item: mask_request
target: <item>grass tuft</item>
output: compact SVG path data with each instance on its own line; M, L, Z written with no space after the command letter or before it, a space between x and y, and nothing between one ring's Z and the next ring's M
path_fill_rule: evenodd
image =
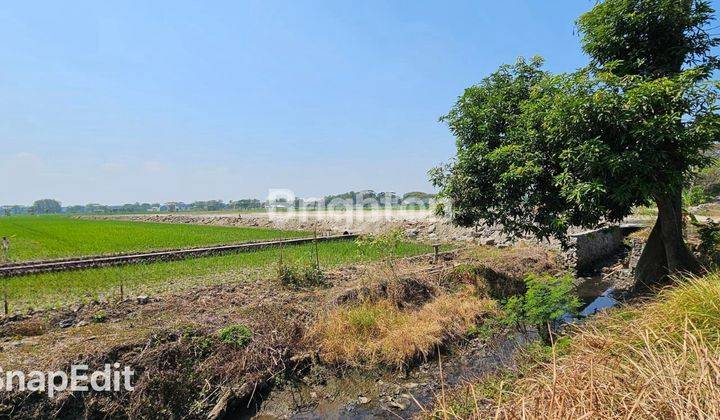
M459 293L441 295L415 310L400 309L387 299L336 308L332 310L315 325L310 334L311 340L319 342L321 357L326 363L359 367L374 367L380 365L401 368L419 357L426 357L451 338L462 336L481 322L481 318L498 314L497 304L492 300L478 297L473 291L467 290Z

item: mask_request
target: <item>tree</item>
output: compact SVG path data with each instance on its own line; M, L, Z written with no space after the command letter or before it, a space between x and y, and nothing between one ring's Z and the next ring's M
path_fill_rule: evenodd
M565 243L570 226L594 227L604 222L618 222L631 213L633 206L656 203L659 213L635 274L642 283L656 280L668 273L700 270L699 263L687 248L682 236L681 190L692 172L710 163L706 151L720 134L717 111L718 88L709 78L717 60L709 52L718 41L704 32L713 13L706 1L650 0L606 0L581 17L578 23L585 51L592 57L591 65L575 73L554 75L543 70L541 58L505 65L477 85L467 89L444 119L457 139L457 157L451 164L431 171L432 181L441 188L441 195L452 200L454 221L468 227L480 222L502 225L507 234L533 234L540 238L557 237ZM662 31L662 48L658 47L653 36Z
M35 214L52 214L61 212L61 203L56 200L50 199L42 199L34 202L30 210Z

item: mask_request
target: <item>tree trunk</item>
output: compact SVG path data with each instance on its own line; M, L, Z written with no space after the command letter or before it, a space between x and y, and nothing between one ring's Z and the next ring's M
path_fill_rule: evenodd
M647 286L661 282L669 275L687 273L699 273L702 269L697 259L689 250L684 240L682 230L682 205L681 192L657 195L655 199L658 210L658 217L644 248L635 270L635 277L637 281L637 286Z

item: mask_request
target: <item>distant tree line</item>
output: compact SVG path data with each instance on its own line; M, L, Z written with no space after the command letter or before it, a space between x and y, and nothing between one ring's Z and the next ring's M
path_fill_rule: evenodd
M401 196L393 192L376 192L372 190L365 190L361 191L351 191L340 194L326 196L321 199L312 199L304 200L296 197L292 207L296 209L304 209L323 208L327 209L348 207L357 208L359 207L368 209L375 208L398 207L404 207L425 208L429 207L434 195L422 192L413 192L407 193ZM281 199L269 204L280 207L285 206L290 207L287 200Z
M219 200L197 201L190 203L179 202L155 203L130 203L118 205L105 205L94 203L83 205L74 205L63 207L60 201L52 199L43 199L35 201L31 206L15 205L5 205L0 207L4 216L28 214L32 215L47 214L117 214L159 212L223 211L242 211L266 209L271 203L257 199L247 198L226 202ZM377 193L371 190L357 191L351 191L341 194L327 196L319 200L308 200L296 199L293 204L293 208L310 208L317 207L321 204L326 208L334 204L341 203L355 207L360 206L367 208L379 207L384 208L388 206L395 207L403 206L408 207L428 207L433 199L434 195L422 192L413 192L407 193L402 196L392 192L381 192ZM277 201L275 205L283 201Z

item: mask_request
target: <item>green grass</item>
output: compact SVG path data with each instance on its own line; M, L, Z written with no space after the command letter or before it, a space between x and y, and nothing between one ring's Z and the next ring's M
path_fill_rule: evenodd
M7 279L10 309L19 311L64 306L99 299L115 299L119 297L119 287L122 282L125 295L135 296L143 294L154 295L214 284L241 282L251 278L272 278L275 274L280 248L274 248L261 251L168 262L163 262L54 273L48 273ZM344 264L375 260L381 257L376 253L361 254L355 241L343 240L317 244L322 269L334 267ZM285 247L283 251L284 261L289 264L311 264L314 260L313 243ZM398 249L397 254L403 256L415 255L432 252L432 247L413 243L404 243Z
M287 231L258 228L244 228L217 226L204 226L183 224L150 223L126 221L77 219L61 216L20 216L16 217L0 217L0 236L7 236L11 238L11 246L9 258L16 261L86 255L103 254L222 244L295 237L308 236L308 232Z

